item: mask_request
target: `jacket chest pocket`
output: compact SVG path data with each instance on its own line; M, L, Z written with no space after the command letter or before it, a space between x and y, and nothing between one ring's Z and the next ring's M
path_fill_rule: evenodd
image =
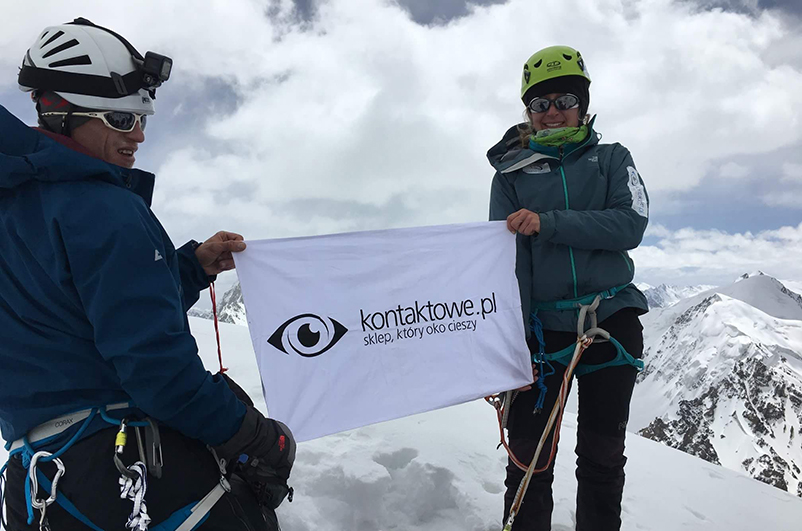
M566 185L571 210L602 210L606 208L606 199L608 192L608 180L602 171L598 163L589 161L582 164L568 165L565 169Z
M553 210L565 210L564 194L559 167L552 164L551 172L536 174L519 173L515 182L515 189L521 207L534 212L545 212Z

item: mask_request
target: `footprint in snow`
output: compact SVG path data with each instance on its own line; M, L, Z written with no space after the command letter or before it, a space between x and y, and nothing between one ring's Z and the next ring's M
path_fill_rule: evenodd
M707 520L706 516L703 515L703 514L696 511L687 506L684 506L685 509L695 517L700 520L705 521Z
M482 484L483 489L488 493L496 495L501 493L505 490L501 483L488 481L483 481Z
M418 450L411 448L403 448L391 453L378 453L373 456L373 461L383 466L389 470L393 470L402 469L409 465L419 454Z

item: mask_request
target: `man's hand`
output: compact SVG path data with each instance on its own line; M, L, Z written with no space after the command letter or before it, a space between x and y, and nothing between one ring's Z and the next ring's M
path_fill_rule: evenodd
M507 229L514 234L519 233L526 236L530 236L540 232L540 218L538 214L525 209L522 209L509 215L507 219Z
M199 262L208 276L216 275L224 271L230 270L235 268L232 252L241 252L247 247L243 241L244 237L238 234L224 231L220 231L200 245L195 251L196 256Z

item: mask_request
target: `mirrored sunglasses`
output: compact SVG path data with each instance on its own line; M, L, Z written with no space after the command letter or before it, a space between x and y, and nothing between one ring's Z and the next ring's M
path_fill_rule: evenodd
M147 115L137 113L121 111L105 111L103 112L74 112L70 114L73 116L80 116L100 119L106 126L116 131L126 133L132 132L139 122L140 128L144 131L146 127ZM68 114L67 112L44 112L41 116L64 116Z
M528 107L531 112L536 114L545 113L553 103L558 111L564 111L575 108L579 106L579 98L572 94L565 94L552 100L545 98L536 98L530 101Z

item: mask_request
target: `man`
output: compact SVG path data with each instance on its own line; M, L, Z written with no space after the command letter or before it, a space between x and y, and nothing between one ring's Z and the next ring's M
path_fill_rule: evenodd
M241 235L221 231L203 243L191 242L176 250L150 208L154 175L132 168L149 116L153 115L156 88L169 78L171 59L149 52L143 57L124 38L84 19L46 29L26 53L19 75L20 89L32 92L41 128L29 129L0 106L0 367L0 429L10 451L6 492L8 529L90 529L147 529L149 521L163 529L223 529L259 530L276 528L273 510L290 491L287 484L296 446L287 427L260 414L239 387L223 375L212 375L203 368L185 314L216 274L234 267L231 253L245 249ZM248 488L231 471L245 478ZM59 497L51 498L51 484Z

